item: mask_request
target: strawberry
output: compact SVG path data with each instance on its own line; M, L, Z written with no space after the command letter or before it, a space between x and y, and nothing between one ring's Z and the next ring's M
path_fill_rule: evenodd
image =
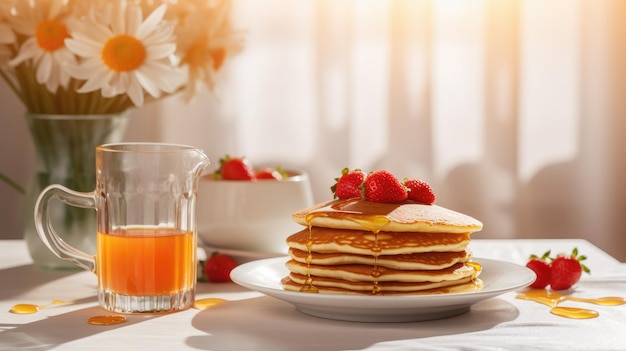
M424 181L419 180L415 179L404 179L403 183L409 190L408 194L408 198L417 202L428 204L432 204L435 200L435 196L429 184Z
M231 157L226 154L225 158L220 159L220 168L215 174L216 178L220 178L224 180L255 180L256 176L255 172L250 162L246 158L242 157Z
M205 278L210 282L231 282L230 273L237 265L230 256L216 252L212 254L206 262L205 261L204 270Z
M550 284L551 276L551 265L548 260L549 259L550 251L547 251L540 257L534 254L530 256L529 260L525 266L529 268L535 272L536 276L535 281L528 287L538 289L542 289Z
M379 171L374 171L368 174L362 187L363 198L369 201L376 202L382 202L397 203L405 201L408 197L408 192L406 187L391 173L385 170L377 170Z
M343 199L347 199L361 197L361 187L366 177L366 173L359 169L355 169L351 171L347 168L343 168L341 177L335 179L337 182L331 188L335 198Z
M263 179L278 180L282 180L283 176L279 170L273 168L267 167L256 171L256 179Z
M577 248L574 248L571 255L561 254L554 259L551 264L551 272L550 285L553 290L564 290L569 288L579 281L583 271L589 273L589 269L580 262L586 259L586 255L578 256L578 252Z

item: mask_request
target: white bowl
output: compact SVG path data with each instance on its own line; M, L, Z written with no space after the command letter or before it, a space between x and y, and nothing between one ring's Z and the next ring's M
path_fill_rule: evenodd
M312 189L308 175L301 171L287 171L290 176L280 181L272 180L242 181L216 180L210 175L201 178L198 187L197 227L198 235L203 244L217 250L221 249L273 255L286 254L287 250L285 239L290 235L304 228L290 219L293 212L313 205Z

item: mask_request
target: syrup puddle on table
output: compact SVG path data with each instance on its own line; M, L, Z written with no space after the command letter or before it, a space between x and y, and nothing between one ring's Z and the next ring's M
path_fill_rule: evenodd
M17 314L32 314L36 313L45 308L56 305L68 304L69 302L64 301L60 300L53 300L50 304L46 305L39 305L23 303L14 305L9 311L9 312ZM122 316L108 315L103 316L98 316L90 317L87 321L88 324L95 325L112 325L122 323L126 321L126 318Z
M98 316L90 317L87 321L87 323L91 325L97 325L102 326L113 325L123 323L127 321L127 320L124 316L110 315L100 315L102 316Z
M551 308L550 312L553 314L564 317L574 319L585 319L594 318L599 316L599 312L590 309L570 307L559 306L560 303L566 301L573 301L587 303L604 306L613 306L622 305L626 303L625 299L621 297L607 296L609 297L590 298L576 297L557 293L552 291L539 289L533 289L517 295L516 298L534 301L545 305Z
M22 303L14 305L9 311L9 312L17 314L34 314L45 308L55 305L67 304L71 302L59 300L55 300L47 305L39 305ZM91 317L86 322L91 325L105 326L118 324L126 322L127 320L124 316L114 315L100 315ZM218 298L203 298L195 301L193 307L200 310L205 310L227 302L227 300Z
M202 298L204 299L199 299L194 302L193 306L195 309L204 310L220 305L228 301L228 300L223 299L219 298Z

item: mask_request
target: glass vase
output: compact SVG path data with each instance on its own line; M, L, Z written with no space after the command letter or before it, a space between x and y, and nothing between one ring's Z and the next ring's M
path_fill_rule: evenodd
M59 259L46 247L36 232L34 224L34 207L40 192L50 184L60 184L77 191L90 192L95 190L95 149L98 145L122 141L128 118L127 112L116 114L74 115L59 115L26 113L26 118L35 149L35 169L26 191L23 210L23 232L25 241L34 264L41 267L53 269L76 269L75 265L70 262ZM64 205L59 201L53 201L50 205L51 223L62 239L78 249L88 253L96 253L96 214L94 210Z

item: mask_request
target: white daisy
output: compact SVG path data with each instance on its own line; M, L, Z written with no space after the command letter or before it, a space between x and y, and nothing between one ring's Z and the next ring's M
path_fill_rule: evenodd
M81 58L79 64L68 68L71 75L86 82L77 92L89 92L100 90L104 97L111 97L121 94L127 94L136 107L144 104L144 91L158 99L163 92L172 93L179 88L181 81L181 74L170 61L176 49L172 23L163 20L167 7L163 5L159 6L144 19L141 6L123 1L117 3L109 1L105 9L94 14L69 23L71 38L65 41L68 49Z
M177 55L181 61L181 65L187 69L188 75L188 80L185 87L185 99L189 100L203 85L212 90L214 86L215 75L220 69L227 58L240 51L242 47L242 41L240 36L233 32L228 17L231 4L229 0L210 1L202 0L177 1L173 8L172 14L177 22Z
M56 92L59 86L67 87L71 77L64 71L63 66L75 62L75 58L64 45L64 41L69 35L63 19L65 14L63 12L65 4L63 0L40 0L36 2L21 1L15 2L15 12L11 19L11 23L15 31L28 37L21 46L17 56L10 60L9 65L16 66L31 59L35 67L36 82L43 84L52 92Z
M0 67L4 66L8 62L11 57L13 53L10 45L15 43L16 37L11 27L7 22L7 18L9 16L5 14L6 9L0 6Z

